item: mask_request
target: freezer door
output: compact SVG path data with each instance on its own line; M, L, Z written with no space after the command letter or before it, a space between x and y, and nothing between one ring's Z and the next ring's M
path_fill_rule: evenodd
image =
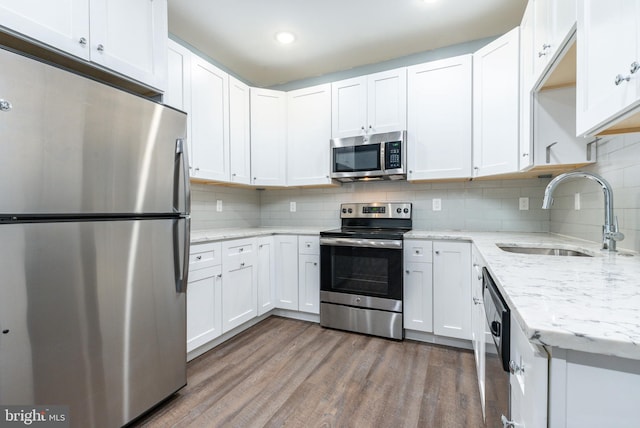
M0 270L2 277L0 288L0 404L70 405L71 427L120 427L186 384L186 301L184 291L177 291L176 267L186 255L181 251L187 219L43 224L39 223L0 225Z
M2 138L2 155L0 159L0 214L71 214L156 213L188 212L185 193L188 189L188 172L185 168L186 145L177 140L186 138L186 114L69 72L0 48L0 103L0 134Z

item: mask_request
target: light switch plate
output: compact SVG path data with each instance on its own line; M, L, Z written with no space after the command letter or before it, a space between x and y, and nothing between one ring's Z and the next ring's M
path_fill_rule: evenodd
M223 204L222 200L217 200L216 203L216 211L218 212L222 212L223 210Z
M296 206L296 202L292 201L291 203L290 201L290 212L296 212L297 207Z
M529 198L527 197L520 197L519 200L519 210L529 210Z
M442 207L442 203L440 198L434 198L432 201L432 210L435 211L441 211Z

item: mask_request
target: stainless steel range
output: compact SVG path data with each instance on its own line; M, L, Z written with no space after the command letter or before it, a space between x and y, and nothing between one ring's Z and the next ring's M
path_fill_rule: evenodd
M349 203L341 205L340 214L343 228L320 232L321 261L320 322L322 326L397 339L403 339L403 235L412 228L412 203Z

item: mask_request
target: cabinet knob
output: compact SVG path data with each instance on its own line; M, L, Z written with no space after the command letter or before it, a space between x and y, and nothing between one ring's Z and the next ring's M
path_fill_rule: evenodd
M236 173L232 173L232 177L236 177Z
M83 47L85 47L87 44L87 39L85 37L81 37L78 41L79 44Z
M523 152L522 157L528 157L529 155L529 153L524 153Z
M217 275L217 278L222 278L222 273L221 273Z
M482 300L476 297L473 297L473 301L474 305L478 305L483 303Z
M202 256L198 255L200 256L196 256L196 260L201 260L202 258Z
M616 86L618 86L624 81L630 81L630 78L632 77L628 76L624 77L623 75L619 74L616 77L614 82Z
M316 262L314 262L313 265L316 266L319 264Z
M405 270L406 274L410 274L410 270L406 270L406 272Z
M245 264L243 261L241 264L240 262L240 267L244 267L245 265Z
M105 48L103 44L98 44L97 47L97 51L102 53L102 51L103 53Z
M515 361L511 360L509 362L509 370L511 374L523 374L525 370L524 371L524 366L519 366Z
M635 74L636 72L640 70L640 63L637 61L635 61L631 64L630 69L631 74Z
M12 109L12 105L9 101L2 99L0 99L0 111L7 112L11 110Z
M436 255L439 255L440 253L439 249L438 251L437 249L435 252Z

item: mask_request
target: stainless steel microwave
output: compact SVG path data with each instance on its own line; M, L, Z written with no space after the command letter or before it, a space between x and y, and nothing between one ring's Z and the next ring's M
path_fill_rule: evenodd
M331 177L336 180L346 182L360 180L398 180L406 178L406 131L394 132L342 138L331 139Z

